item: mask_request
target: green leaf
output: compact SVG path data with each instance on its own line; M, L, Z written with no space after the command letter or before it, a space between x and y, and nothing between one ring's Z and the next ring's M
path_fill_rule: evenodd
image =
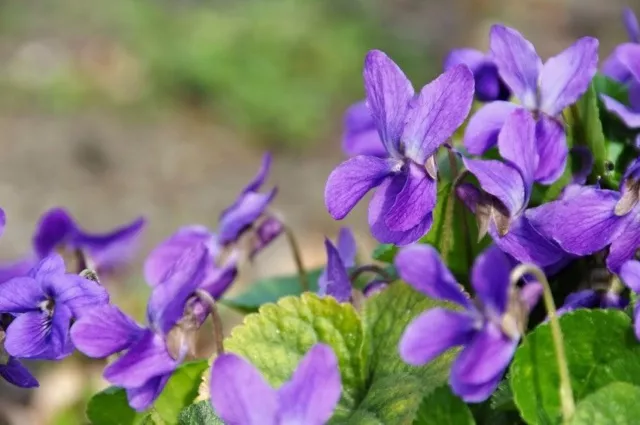
M579 401L603 387L617 381L640 385L640 345L636 340L630 318L623 312L615 310L579 310L563 315L560 319L570 376L575 400ZM527 335L515 355L510 371L510 381L515 403L524 419L530 424L542 424L545 419L552 424L560 416L559 383L558 369L549 324L543 324Z
M132 409L128 404L125 390L121 388L111 387L93 396L89 402L87 410L87 416L93 425L143 425L148 424L169 425L176 424L181 410L192 403L197 396L202 374L207 368L207 361L198 361L185 364L178 368L169 380L163 391L156 401L150 413L139 413Z
M587 146L593 155L594 161L594 166L590 177L592 184L598 176L606 177L606 169L605 164L607 157L605 138L599 112L598 96L593 81L583 96L573 105L569 109L567 116L567 120L570 124L568 130L572 146Z
M637 425L640 417L640 388L630 384L621 382L617 382L606 386L587 397L579 403L570 425Z
M396 245L390 244L379 244L374 250L372 254L372 259L376 261L392 264L399 249Z
M338 303L334 298L328 297L321 298L312 293L305 293L298 297L285 297L276 304L266 304L259 309L259 313L246 316L243 325L234 329L231 335L225 342L225 350L241 355L251 361L274 387L278 387L290 378L301 359L314 344L322 342L331 346L338 357L342 379L343 391L338 409L349 411L354 408L363 395L366 383L365 370L365 359L361 351L364 335L361 321L352 305L345 303Z
M216 416L209 401L202 401L198 403L190 405L179 414L178 425L225 425L223 421Z
M444 386L437 389L424 399L420 405L416 418L412 425L474 425L475 421L467 405L459 398L452 393L448 386Z
M594 77L592 81L597 94L604 94L624 104L628 104L629 100L629 88L624 84L614 80L598 72Z
M300 295L302 291L298 275L288 275L262 279L255 282L249 287L247 291L235 297L222 299L221 303L243 313L252 313L257 311L260 306L267 303L275 303L283 297ZM322 270L322 268L307 272L307 280L310 286L310 290L314 292L318 289L317 282Z
M420 314L429 309L443 304L426 297L405 283L396 282L380 293L366 300L363 317L366 334L364 352L370 354L368 365L368 378L369 386L365 397L349 419L348 424L360 424L361 418L365 418L372 424L412 424L419 406L424 397L447 381L450 365L454 355L453 351L448 352L426 365L419 367L408 366L398 355L398 343L407 325Z
M466 281L469 269L476 255L480 253L490 242L490 238L486 238L480 243L476 243L478 237L477 226L473 216L457 197L452 189L452 183L443 180L439 183L437 204L433 212L433 224L430 230L419 242L431 245L436 248L449 268L460 281Z

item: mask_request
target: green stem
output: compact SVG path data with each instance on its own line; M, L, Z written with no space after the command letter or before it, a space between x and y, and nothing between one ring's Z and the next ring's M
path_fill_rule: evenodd
M294 261L295 262L299 278L300 285L303 292L309 291L309 284L306 270L303 263L302 258L300 247L294 234L292 230L288 225L284 224L283 226L286 237L293 255Z
M224 353L224 334L222 320L219 314L216 301L208 292L199 289L194 293L199 299L209 307L209 311L214 328L214 339L216 354L220 355Z
M575 411L575 406L568 365L564 348L564 344L562 332L559 322L554 301L549 283L543 271L538 267L532 264L520 264L511 272L511 282L514 284L527 274L533 275L543 288L543 297L548 316L555 348L560 378L560 396L563 418L566 424L572 418Z
M376 265L370 264L368 265L364 265L357 268L351 272L350 277L351 282L353 282L364 273L371 272L376 274L383 278L385 281L390 282L391 278L390 274L386 270Z

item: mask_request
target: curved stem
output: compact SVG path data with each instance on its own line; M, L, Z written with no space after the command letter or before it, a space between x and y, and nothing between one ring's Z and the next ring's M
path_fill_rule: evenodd
M537 266L530 264L520 264L511 272L511 283L513 285L524 276L528 274L533 275L543 288L543 298L548 315L554 344L559 371L560 379L560 398L564 422L568 422L571 419L575 411L575 403L570 378L568 365L564 348L564 344L561 327L560 327L555 305L550 287L547 279L543 271Z
M392 279L391 275L385 270L377 265L370 264L368 265L364 265L357 268L352 271L349 277L352 282L354 281L363 274L369 272L375 273L382 277L385 281L390 282Z
M293 257L295 262L298 274L300 285L303 292L309 291L309 284L307 275L306 270L303 264L300 247L294 234L291 228L287 225L283 223L283 229L292 252Z
M224 353L224 342L223 344L224 337L222 321L217 308L217 304L214 298L207 292L203 290L199 289L194 293L199 299L209 307L210 314L214 328L214 340L215 344L216 354L219 355Z

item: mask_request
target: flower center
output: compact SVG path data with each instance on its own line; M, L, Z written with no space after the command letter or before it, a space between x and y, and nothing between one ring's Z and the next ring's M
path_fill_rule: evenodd
M55 302L53 298L48 298L43 301L38 306L42 312L46 314L50 317L52 317L54 313L55 309Z

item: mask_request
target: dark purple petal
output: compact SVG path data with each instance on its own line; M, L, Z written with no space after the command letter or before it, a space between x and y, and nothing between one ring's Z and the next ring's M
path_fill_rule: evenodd
M402 280L413 286L417 290L433 298L443 300L450 301L461 305L467 308L471 307L470 300L441 259L437 251L431 245L416 244L402 249L396 257L394 263Z
M567 296L562 306L557 311L558 316L562 315L580 308L593 308L598 306L600 302L600 297L596 291L592 290L583 290L571 294Z
M147 331L136 344L131 347L126 353L111 364L107 366L104 372L104 378L118 386L135 388L143 386L146 382L153 378L168 374L175 370L179 362L173 359L167 350L165 340L159 335L155 334L151 331Z
M556 243L540 234L531 224L526 215L512 222L508 233L504 236L500 236L495 226L490 226L489 231L495 244L504 252L510 255L520 262L525 263L532 263L542 267L550 266L564 261L568 258L568 254L563 251Z
M126 267L133 259L139 247L142 233L147 220L141 217L128 224L105 234L91 234L78 229L70 242L75 248L80 249L87 254L95 269L104 273L111 273L115 272L120 268Z
M145 330L124 314L116 307L112 305L106 305L91 310L75 322L71 329L71 338L77 349L86 355L93 358L103 358L119 352L127 348L143 336Z
M339 165L329 176L325 189L325 204L329 213L334 219L339 220L343 219L366 193L373 188L381 184L384 178L390 175L394 166L398 167L401 164L395 164L390 160L369 156L360 155L350 159Z
M473 266L471 276L471 282L478 298L482 301L483 305L495 314L502 315L506 312L509 297L510 277L510 273L512 269L512 263L504 253L496 246L490 246L479 255L476 259Z
M636 111L631 108L626 106L612 98L604 94L600 94L600 97L606 109L610 112L618 117L628 128L635 129L640 128L640 112Z
M555 119L546 115L542 115L538 121L536 127L536 136L539 158L539 164L535 174L535 181L541 184L547 185L551 184L561 177L565 169L568 155L568 149L563 125Z
M65 242L76 232L77 227L73 219L65 209L59 208L53 208L44 213L37 225L36 231L33 237L33 243L37 254L41 257L47 256L55 251L56 247Z
M187 301L202 284L206 276L210 263L209 252L205 245L201 244L186 250L165 276L164 280L154 288L149 299L147 309L147 315L149 322L153 329L166 335L183 315Z
M468 171L474 175L480 183L482 189L486 192L494 196L504 204L511 216L517 216L526 206L526 201L527 191L520 171L514 167L497 160L482 160L463 158L463 162Z
M640 110L640 81L634 81L629 82L628 87L628 93L629 103L632 109L638 111Z
M162 392L172 374L167 374L160 376L151 379L141 386L136 388L126 388L126 391L129 404L133 409L139 412L145 411L149 408Z
M534 46L517 31L511 28L500 25L493 25L490 31L490 47L492 58L497 66L502 79L520 101L525 108L534 109L537 105L537 94L538 80L542 67L542 62L535 50Z
M427 215L431 213L435 207L437 199L437 182L430 177L424 170L414 163L410 163L406 181L402 190L398 193L392 206L385 214L385 223L387 227L393 231L405 232L410 230L421 223Z
M630 40L635 43L640 43L640 27L637 19L634 13L629 7L623 9L623 21L627 31Z
M415 318L407 327L399 341L399 350L401 358L410 365L419 366L429 362L451 348L468 343L472 339L475 332L474 325L475 319L468 314L441 308L433 308Z
M269 245L279 236L284 232L284 225L279 219L272 217L268 217L260 223L260 224L255 230L253 237L249 254L249 259L254 260L257 255Z
M0 363L0 375L8 382L22 388L34 388L39 386L38 382L24 366L16 359L10 356L6 364Z
M245 194L251 192L255 192L259 190L266 180L268 176L271 166L272 161L272 157L270 153L266 151L263 155L260 169L252 181L243 189L242 194Z
M469 210L475 214L478 203L482 201L483 195L481 191L477 187L470 183L462 183L456 187L456 195L464 204Z
M640 218L635 211L629 215L625 229L620 232L620 234L611 238L612 242L606 262L607 266L612 272L617 273L625 262L634 258L640 246Z
M545 63L540 74L540 107L541 111L551 116L555 116L559 114L567 107L577 101L580 96L586 91L597 70L598 62L598 40L591 37L583 37L559 54L548 59Z
M277 194L277 189L273 188L270 192L263 194L262 193L250 192L242 194L233 208L225 212L221 217L219 225L219 233L218 238L220 244L225 245L236 241L242 234L247 229L261 216L265 213L269 205Z
M496 375L496 377L488 382L477 385L464 382L451 375L449 381L454 393L467 403L480 403L487 400L495 391L502 380L502 375Z
M322 344L315 344L300 362L291 379L278 390L280 408L278 416L281 424L325 425L331 417L340 398L342 388L340 372L337 357L329 346Z
M586 146L576 146L571 149L572 158L578 162L578 169L574 171L571 183L573 185L582 185L586 184L588 176L591 174L595 161L592 153ZM563 190L566 191L567 187Z
M481 102L489 102L497 100L509 100L511 94L509 89L501 79L496 65L491 62L486 62L474 71L475 85L475 98Z
M483 106L471 117L465 130L464 139L464 145L468 152L473 155L481 155L496 144L499 133L509 115L514 111L521 108L516 104L504 101L494 101Z
M640 44L630 43L624 43L616 48L615 52L620 63L628 69L630 73L636 81L640 80Z
M364 155L380 157L387 157L388 155L385 147L382 142L371 113L365 101L361 101L348 108L345 114L344 125L344 129L342 141L342 150L349 156Z
M238 273L238 259L236 253L230 255L222 267L208 270L203 282L199 288L210 294L216 300L221 298L235 280Z
M325 239L325 246L327 254L327 267L320 276L318 280L318 284L319 288L318 293L322 296L332 296L341 302L348 302L351 296L351 284L347 270L342 260L338 251L329 239Z
M224 422L230 424L255 425L279 425L277 416L279 406L278 395L276 391L272 389L257 369L250 363L244 359L234 354L222 354L215 359L211 369L210 386L211 403L215 411Z
M57 360L67 356L73 351L73 347L69 345L69 329L71 322L71 312L63 306L56 306L53 317L49 317L46 313L36 312L24 313L16 317L6 331L5 349L11 355L18 358L48 360Z
M397 174L384 180L375 192L370 203L368 213L368 219L371 229L372 234L380 243L392 243L398 245L406 245L415 242L427 232L433 223L433 218L431 213L426 214L419 224L407 231L395 231L389 228L386 223L386 215L393 205L397 196L403 190L407 178L405 174Z
M47 298L39 283L35 280L29 277L17 277L0 284L0 312L5 313L10 313L14 314L37 310L39 309L39 304Z
M474 76L466 65L458 65L446 71L422 89L417 97L412 103L407 113L406 122L402 135L402 139L406 149L405 155L418 164L424 164L426 160L436 152L437 148L447 141L466 119L472 105L474 93Z
M588 255L600 250L610 244L619 234L626 224L625 217L619 217L614 214L614 208L620 197L618 192L596 189L589 187L581 190L570 197L555 201L527 211L527 217L534 228L543 235L552 238L563 250L576 255Z
M400 138L403 131L408 106L414 94L414 90L410 82L399 67L383 52L376 50L371 50L366 57L363 72L367 104L378 129L381 140L389 154L393 156L398 155Z
M73 274L67 274L63 275L54 275L41 284L46 292L55 298L56 306L63 305L69 308L74 317L77 318L97 307L107 304L109 301L109 295L106 289L96 282Z
M364 287L362 291L364 296L366 297L370 297L380 292L386 288L387 286L388 288L389 283L385 281L375 280L369 283Z
M640 293L640 262L633 260L625 262L621 267L619 274L624 284L636 293Z
M488 323L482 330L477 332L472 340L462 351L453 364L451 374L452 384L459 382L468 385L481 385L494 380L498 376L502 376L512 359L518 344L518 340L509 338L493 323ZM455 393L459 393L454 385L453 388Z
M454 49L446 56L444 63L444 70L447 70L461 64L466 66L473 72L481 65L488 60L487 56L482 52L478 50L469 48L460 48L458 49Z
M525 199L524 204L526 205L530 197L530 193L533 185L534 175L538 167L539 159L536 142L536 122L530 112L524 109L517 109L508 117L498 136L498 147L501 157L517 167L522 176L525 192Z
M625 83L629 81L632 77L632 75L628 65L622 58L623 53L631 46L635 46L635 43L623 43L618 45L604 62L602 66L602 70L603 74L617 81Z
M147 283L151 286L156 286L160 283L176 261L183 255L185 251L200 244L204 244L209 249L212 261L219 251L216 241L215 235L203 226L193 225L180 228L177 232L161 243L149 254L144 264L144 275Z
M357 249L356 242L352 231L347 227L342 227L339 231L337 242L337 249L343 262L346 267L351 267L355 266L355 264Z

